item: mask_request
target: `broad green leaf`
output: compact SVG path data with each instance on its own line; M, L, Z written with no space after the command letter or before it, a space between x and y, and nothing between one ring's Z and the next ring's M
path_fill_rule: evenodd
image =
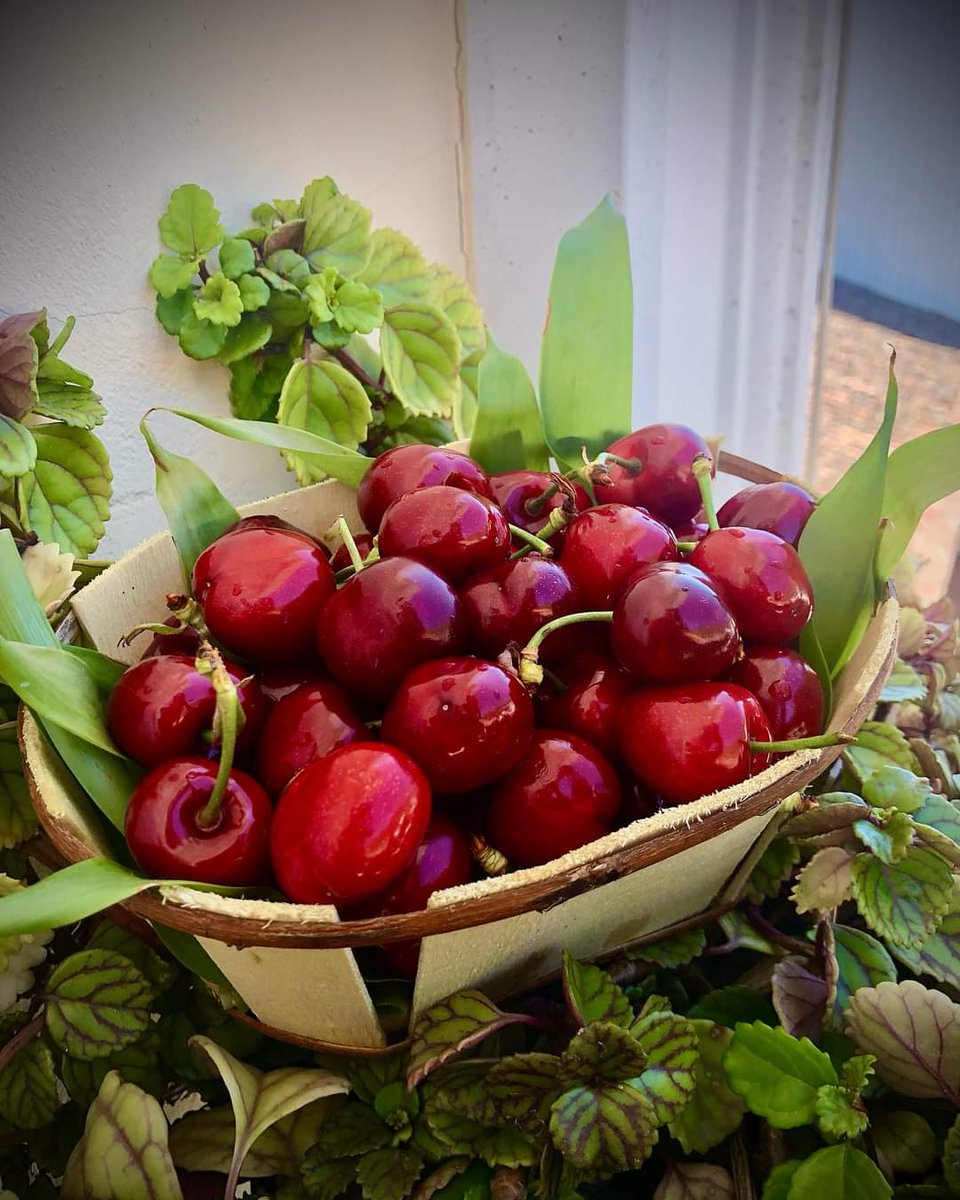
M240 1173L242 1178L258 1178L276 1175L297 1176L305 1154L316 1141L331 1109L325 1100L318 1100L283 1118L264 1131L249 1150L243 1162ZM175 1122L170 1133L170 1151L176 1165L181 1169L200 1172L211 1171L228 1174L233 1157L235 1136L235 1120L232 1107L226 1106L190 1113Z
M676 1162L670 1161L666 1173L652 1196L652 1200L735 1200L736 1194L733 1179L724 1167L704 1163Z
M230 401L234 415L240 419L251 420L275 419L280 392L284 381L292 365L292 359L286 354L271 355L248 359L243 359L231 365Z
M627 951L627 957L634 960L650 962L665 968L674 968L690 962L701 954L706 945L706 936L703 928L695 928L678 933L659 940L634 947Z
M317 1151L322 1158L329 1160L355 1156L390 1145L392 1140L392 1131L370 1104L351 1099L337 1107L321 1129L317 1142Z
M513 1167L530 1166L536 1161L538 1151L527 1137L516 1128L498 1128L468 1119L455 1113L439 1110L429 1114L430 1128L440 1147L445 1148L445 1155L463 1155L482 1160L492 1166L500 1165Z
M410 414L429 416L447 416L451 413L458 385L461 350L458 336L448 317L439 309L424 303L407 302L403 305L386 310L380 336L380 349L388 384Z
M560 1077L566 1084L581 1083L598 1086L605 1083L616 1083L629 1081L634 1085L647 1066L647 1057L636 1038L626 1030L609 1022L595 1021L574 1036L560 1057Z
M37 392L38 347L30 332L31 322L39 314L31 313L9 317L0 321L0 414L15 421L20 421L33 406Z
M415 1150L398 1148L386 1148L368 1153L361 1158L357 1166L356 1178L361 1187L365 1200L403 1200L412 1190L424 1166L424 1157Z
M817 1092L822 1085L838 1083L837 1075L829 1057L806 1038L794 1039L782 1029L772 1029L760 1022L750 1025L738 1024L729 1049L724 1058L724 1067L732 1090L741 1097L750 1111L764 1117L776 1128L791 1128L813 1122Z
M158 222L161 239L168 248L190 259L196 259L210 252L223 238L224 230L219 221L220 214L214 206L211 194L194 183L179 186L172 192L165 212Z
M540 395L546 439L559 461L572 466L580 465L583 445L592 458L630 430L632 420L633 298L628 237L624 219L610 195L579 225L566 232L560 242L550 285L547 315L540 361Z
M129 796L142 776L140 769L132 761L92 745L88 740L49 722L41 722L45 734L84 792L104 815L115 829L122 831Z
M427 299L431 287L428 264L418 248L403 234L389 228L373 230L370 240L370 257L357 278L380 292L385 306L392 306L412 300L417 301Z
M105 1078L98 1095L88 1111L83 1136L70 1156L64 1177L62 1191L63 1200L184 1200L168 1146L168 1125L159 1102L132 1083L124 1083L117 1072L110 1072Z
M927 686L923 678L910 663L898 658L895 663L892 672L879 697L880 703L891 703L922 700L926 696Z
M239 287L221 271L213 274L201 285L195 297L193 306L196 317L201 321L207 321L216 326L232 327L239 324L243 311L243 304Z
M109 950L119 954L130 960L145 977L155 993L159 995L171 986L177 975L176 968L150 948L146 942L123 929L108 918L104 918L97 926L87 943L87 949Z
M882 424L866 450L819 503L807 523L800 538L799 552L812 584L815 604L809 627L815 632L830 674L834 679L856 649L874 611L876 598L874 574L884 503L887 462L898 397L897 384L891 355L888 387ZM800 641L801 652L807 658L811 635L804 629Z
M689 1022L697 1033L699 1053L695 1069L693 1090L686 1104L670 1122L669 1131L680 1143L686 1153L705 1153L721 1143L741 1125L745 1110L742 1100L731 1090L723 1066L723 1059L733 1037L732 1030L711 1021L694 1020Z
M906 814L912 814L919 810L931 792L929 782L921 776L903 767L887 763L870 772L863 782L863 797L872 806L882 809L894 808Z
M82 429L53 425L36 428L34 432L37 448L37 460L33 473L24 479L24 496L31 527L44 542L57 542L63 552L85 558L94 551L105 531L105 522L109 518L112 474L106 449L93 434Z
M960 988L960 883L955 883L951 905L937 929L917 947L891 946L892 953L915 974L931 976L956 988Z
M158 296L155 309L156 317L167 333L175 336L179 335L182 326L188 316L195 320L193 312L193 305L194 293L192 288L187 288L177 292L168 299Z
M44 990L47 1031L59 1047L76 1059L102 1058L137 1041L149 1026L153 991L145 976L123 955L104 949L89 949L73 954L61 962L47 979Z
M336 298L335 319L340 328L349 333L369 334L378 328L383 321L384 311L379 293L356 281L347 280L338 288Z
M16 1053L0 1074L0 1115L12 1125L22 1130L39 1129L50 1122L59 1106L53 1058L50 1050L40 1037L35 1037Z
M852 894L851 871L852 855L841 847L826 847L817 851L798 875L790 896L799 912L827 911L838 907Z
M244 311L249 312L257 311L267 304L270 298L270 288L265 279L253 274L241 275L237 282Z
M928 788L920 806L910 814L918 827L923 826L932 827L955 843L960 843L960 810L955 803L935 793Z
M901 862L905 857L913 839L914 825L910 816L896 809L884 815L875 814L871 820L857 820L853 826L853 832L863 845L884 864L891 865Z
M890 765L901 767L917 775L921 774L918 762L907 739L899 729L887 723L872 721L867 721L861 727L857 734L855 743L844 750L843 759L863 784L878 768Z
M191 309L183 318L178 330L179 344L184 354L198 361L203 361L216 357L225 342L227 331L225 324L217 324L199 317L195 310L196 300L191 300Z
M479 365L485 351L470 356L461 365L459 381L460 385L454 403L452 417L454 436L459 439L469 439L474 431L478 410L478 383Z
M930 505L960 489L960 425L955 424L927 432L897 447L889 456L882 510L886 523L882 534L877 562L878 581L882 583L891 575L915 531L924 512Z
M539 408L533 386L521 361L501 350L488 332L488 347L478 367L477 414L470 446L470 453L490 474L525 468L543 471L549 470L550 462Z
M833 925L834 947L838 971L835 1005L835 1011L838 1015L847 1009L852 995L863 987L871 987L883 982L896 981L897 975L893 961L884 945L869 934L858 929L841 925Z
M876 1113L871 1120L871 1130L879 1164L888 1176L896 1173L921 1174L930 1170L936 1160L939 1143L928 1121L919 1114L906 1110Z
M145 416L139 426L155 464L157 499L165 514L179 554L185 581L190 580L194 564L200 553L218 537L240 520L239 515L206 473L189 459L172 453L161 446L147 425Z
M667 1012L654 1012L639 1019L631 1028L631 1033L639 1044L647 1060L647 1065L639 1077L630 1080L631 1085L639 1090L650 1100L659 1123L666 1123L678 1115L691 1097L695 1084L695 1070L699 1055L699 1035L694 1025L683 1017Z
M522 1014L504 1012L478 991L465 989L429 1007L418 1019L412 1031L407 1080L409 1088L413 1088L439 1067L493 1033L511 1024L529 1023L529 1019Z
M149 281L162 299L169 300L182 290L190 288L194 277L197 273L200 265L199 258L185 261L176 255L160 254L153 262L149 270Z
M767 846L752 871L746 887L746 897L751 903L760 904L765 898L777 896L800 859L800 851L796 843L785 837L776 837Z
M803 1160L791 1159L775 1166L765 1180L761 1200L787 1200L793 1177Z
M877 1072L888 1086L908 1096L920 1098L945 1098L960 1108L960 1007L941 992L927 988L912 979L898 983L886 982L872 988L861 988L852 998L847 1013L847 1030L862 1051L876 1056Z
M894 1194L891 1187L873 1161L862 1151L848 1144L840 1144L818 1150L798 1166L791 1179L787 1200L822 1200L829 1196L831 1200L888 1200Z
M753 988L745 985L736 985L710 991L688 1010L687 1019L708 1020L733 1030L738 1023L759 1021L771 1026L777 1025L777 1016L770 1001Z
M0 726L0 849L8 849L18 845L34 835L38 829L37 820L31 804L29 792L23 773L16 735L16 726Z
M570 1164L579 1169L592 1172L614 1172L639 1168L649 1156L658 1138L656 1114L648 1098L631 1087L613 1084L594 1088L579 1085L567 1091L552 1106L550 1129L553 1142Z
M33 470L37 456L37 448L35 440L29 428L6 416L0 414L0 477L20 477Z
M568 1005L582 1028L593 1021L608 1021L624 1027L629 1026L633 1018L633 1011L629 999L608 973L593 965L578 962L569 952L563 951L563 988Z
M365 438L372 415L370 399L360 382L337 362L330 359L313 360L307 359L294 363L284 383L279 400L278 421L281 426L308 431L351 449L356 449ZM311 459L286 452L284 456L301 485L318 482L327 476Z
M914 848L896 865L887 865L870 854L855 855L852 865L853 894L861 914L872 929L892 945L917 947L934 931L950 907L953 889L953 881L950 867L940 856L925 848Z
M52 420L60 421L72 427L89 430L102 424L105 418L106 410L99 396L92 391L66 387L57 389L43 389L33 411Z
M272 338L272 330L270 324L262 318L252 315L244 315L236 326L229 329L217 356L219 361L228 365L253 354L264 346Z
M494 1064L486 1076L484 1090L495 1104L497 1113L505 1120L515 1123L522 1131L534 1137L540 1137L549 1122L550 1107L561 1089L559 1081L559 1059L554 1055L542 1053L515 1054Z
M451 271L434 263L430 269L430 289L428 301L443 311L451 321L458 335L464 358L484 350L486 340L483 314L472 291L466 282Z
M220 269L225 276L232 280L237 280L241 276L254 270L256 264L253 248L249 241L241 238L227 237L222 241L219 251L219 259Z
M61 359L58 356L73 330L76 318L68 317L54 347L41 354L37 372L38 388L42 388L44 382L72 384L84 389L92 388L93 380L91 376Z
M210 1061L223 1079L234 1111L236 1126L233 1158L225 1192L230 1195L231 1185L235 1188L244 1158L257 1140L271 1125L315 1100L348 1091L349 1083L345 1078L324 1070L288 1067L264 1073L237 1060L210 1038L198 1035L191 1041Z
M951 1127L945 1139L942 1162L945 1179L953 1195L960 1195L960 1116L958 1116Z
M357 1159L351 1158L332 1160L322 1158L317 1155L314 1149L308 1152L302 1164L302 1174L305 1194L309 1200L335 1200L347 1192L356 1182Z
M108 1057L87 1060L72 1057L64 1052L61 1058L59 1074L71 1098L85 1110L98 1093L105 1077L112 1070L117 1071L124 1082L131 1083L162 1100L167 1086L167 1075L161 1063L161 1052L158 1026L152 1026L141 1039L119 1051L111 1051ZM230 1129L232 1139L232 1119Z
M772 978L772 998L783 1028L792 1036L819 1039L827 1012L830 998L828 984L823 975L813 970L813 959L790 955L780 960L775 965Z
M371 213L356 201L340 193L321 198L321 191L312 184L306 189L301 205L301 212L306 221L302 250L314 270L332 266L349 278L358 275L367 263L371 250Z

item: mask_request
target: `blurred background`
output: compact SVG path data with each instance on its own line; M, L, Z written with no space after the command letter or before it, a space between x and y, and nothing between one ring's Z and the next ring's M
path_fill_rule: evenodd
M896 344L902 401L896 441L960 417L960 4L947 0L371 0L359 6L315 0L168 0L162 5L50 0L42 5L4 5L0 25L8 51L0 84L5 149L0 164L0 313L48 305L52 317L78 316L69 358L92 374L110 412L102 433L113 459L116 492L105 552L120 552L162 523L135 420L153 403L226 411L223 367L187 360L156 323L145 273L158 248L156 222L173 187L190 180L211 190L228 227L241 227L252 204L271 196L298 195L309 179L328 173L349 193L474 284L499 344L522 357L535 378L549 276L558 239L610 190L617 191L630 224L635 292L635 412L637 423L670 418L725 437L726 447L828 488L873 435L882 408L889 342ZM293 483L274 455L160 419L166 441L205 461L235 502L287 488ZM958 501L949 499L932 509L918 538L923 593L933 599L949 581L957 557Z

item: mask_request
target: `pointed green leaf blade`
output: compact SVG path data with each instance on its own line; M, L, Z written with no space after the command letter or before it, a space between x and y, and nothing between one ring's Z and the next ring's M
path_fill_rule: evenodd
M57 542L63 552L86 558L95 550L105 531L105 523L109 518L112 474L106 449L93 434L83 429L51 424L34 430L38 458L32 474L24 478L24 497L31 527L44 542Z
M882 510L887 521L882 534L877 562L878 583L885 583L898 563L917 527L924 512L930 505L960 489L960 423L929 431L897 447L889 456Z
M504 1012L477 990L465 990L431 1006L419 1017L412 1031L407 1081L409 1087L413 1088L439 1067L463 1051L481 1041L490 1034L511 1024L529 1023L529 1019L522 1014Z
M829 1057L806 1038L793 1038L781 1028L772 1029L759 1021L750 1025L738 1024L729 1049L724 1058L724 1067L732 1090L739 1095L750 1111L764 1117L776 1128L792 1128L814 1121L817 1091L822 1085L838 1083L836 1072Z
M532 383L520 360L502 351L488 332L487 350L480 363L477 378L477 412L469 452L490 473L522 469L546 471L550 468L549 452L545 440L541 415Z
M284 383L279 400L278 421L281 426L306 431L355 450L365 438L372 415L370 399L363 387L354 376L338 363L330 359L313 360L306 359L295 362ZM327 476L310 458L287 452L283 454L301 485L318 482Z
M88 949L71 955L59 964L47 979L44 990L47 1029L56 1044L74 1058L85 1060L106 1057L138 1040L149 1027L153 990L145 977L127 957L113 951L101 949Z

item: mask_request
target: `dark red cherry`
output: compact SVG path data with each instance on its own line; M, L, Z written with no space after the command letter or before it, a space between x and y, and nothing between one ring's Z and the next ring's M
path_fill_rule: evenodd
M673 532L645 511L622 504L605 504L584 512L568 527L560 561L575 586L580 608L602 610L612 608L629 579L639 568L655 562L676 560L679 556Z
M329 557L329 552L325 546L310 534L278 516L271 514L257 514L244 517L228 530L227 533L235 533L253 530L269 530L285 532L294 535L307 544L315 546L323 551L326 557Z
M693 520L671 527L678 542L699 542L709 531L709 525L704 521Z
M721 527L735 526L756 528L775 534L795 547L808 520L816 507L816 501L803 487L785 480L748 486L726 501L716 514Z
M295 690L306 685L319 683L328 678L327 674L318 663L306 666L290 664L270 667L257 672L257 681L265 700L272 705Z
M638 782L669 805L682 804L736 784L768 766L769 756L751 754L750 740L770 740L769 731L756 698L735 684L702 682L647 687L637 691L621 705L618 732L621 753Z
M735 662L741 651L740 637L732 614L705 574L688 563L656 563L637 572L615 605L611 634L614 655L620 664L639 679L660 682L674 682L709 679L723 672Z
M384 744L356 742L321 758L300 771L283 792L275 811L271 837L271 854L274 872L283 892L295 902L352 905L386 889L409 867L431 820L431 792L424 773L402 750Z
M208 747L216 706L216 694L211 678L197 671L194 658L175 655L162 655L144 659L126 670L112 690L107 707L107 721L112 736L122 750L142 766L152 767L166 760L204 752ZM241 751L254 745L266 714L266 706L256 680L247 678L247 672L235 664L225 662L227 672L235 683L247 680L237 689L245 720L237 744Z
M602 504L613 502L641 506L668 525L679 525L695 517L701 506L700 489L692 470L693 461L700 455L709 455L707 444L695 431L686 426L673 423L659 423L642 428L613 443L607 452L637 464L627 467L613 463L607 465L613 485L596 485L595 490L598 502Z
M257 761L257 776L267 789L276 797L298 771L316 759L352 742L370 738L369 731L344 689L333 680L325 680L314 684L307 684L291 692L276 703L265 724L258 744Z
M449 583L425 564L410 558L396 557L374 562L347 581L328 601L317 624L317 646L330 671L353 691L369 698L386 700L411 669L423 662L460 652L465 646L466 627L460 601Z
M178 632L167 634L155 634L141 657L144 658L168 655L180 655L194 658L201 641L199 633L190 626L183 626L177 617L170 616L163 622L165 626Z
M774 534L759 530L736 527L714 530L702 539L690 556L690 562L711 577L733 614L744 640L780 644L792 641L808 621L814 608L811 584L796 550Z
M494 787L487 817L488 836L492 845L505 854L512 866L521 867L545 863L611 832L622 799L616 770L596 748L575 735L541 728L534 733L532 745L525 759Z
M758 645L748 647L743 657L725 675L726 679L747 689L758 698L769 724L773 740L784 740L814 736L823 730L824 698L819 678L811 666L795 651L783 647Z
M455 487L443 485L423 488L400 497L391 504L382 517L378 538L381 557L407 556L421 560L455 584L470 576L504 562L511 553L511 535L506 517L492 500Z
M331 568L335 573L346 568L352 568L353 564L349 552L345 543L341 543L333 554L330 561ZM372 534L360 532L353 535L356 546L362 560L366 559L373 549L374 543Z
M421 444L408 444L395 447L380 455L368 469L357 490L357 506L362 522L371 533L376 533L384 513L390 504L404 494L429 486L446 485L463 489L489 498L491 494L489 479L482 467L466 455L445 448Z
M434 791L449 794L467 793L505 774L519 762L529 748L534 721L533 702L517 677L496 664L472 657L438 659L415 668L402 682L385 711L381 731L382 739L405 750L423 769Z
M537 719L540 725L576 734L592 744L611 760L617 756L616 723L621 703L635 687L611 656L595 652L587 652L554 667L551 678L545 679L536 696Z
M254 778L236 769L230 774L220 811L209 829L197 819L213 791L218 764L194 757L170 760L154 768L134 789L126 810L124 833L137 865L154 878L183 879L232 886L245 886L266 883L270 872L270 833L272 806L267 793Z
M544 500L545 494L556 486L554 478L550 473L530 470L517 470L490 475L490 485L494 500L500 505L510 523L531 533L535 534L545 526L552 511L564 505L565 493L559 489ZM572 483L577 513L584 511L591 506L590 498L581 485ZM557 550L561 546L566 532L562 530L550 536L550 542Z
M647 818L661 811L664 806L660 798L648 791L631 776L626 770L621 773L621 785L622 799L615 823L618 828L631 824L635 821Z
M314 655L315 625L321 609L336 585L324 552L310 536L291 529L243 522L211 544L198 558L192 572L193 590L212 635L224 646L241 657L264 663L281 663L308 660Z
M468 626L470 648L481 656L495 659L513 642L523 647L540 627L556 617L573 612L578 606L573 586L564 568L559 564L534 553L474 576L460 587L460 596ZM576 627L556 633L545 640L541 657L547 663L555 660L550 656L568 653L576 644Z

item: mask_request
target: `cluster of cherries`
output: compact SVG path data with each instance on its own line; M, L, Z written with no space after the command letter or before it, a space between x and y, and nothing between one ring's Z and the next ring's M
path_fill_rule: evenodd
M812 592L795 546L815 501L789 481L747 487L715 513L710 488L711 459L705 441L684 425L658 424L634 432L570 476L525 470L490 476L470 457L445 448L404 444L374 461L358 490L358 510L367 532L352 536L341 518L335 550L274 516L246 517L201 553L192 572L192 597L169 598L175 613L156 633L144 657L122 675L109 700L108 723L118 745L148 771L130 800L124 832L137 863L151 875L242 886L274 884L294 902L334 904L348 918L422 909L432 891L468 882L480 868L493 872L545 863L666 805L681 804L743 780L821 730L824 703L817 677L794 648L812 609ZM417 945L388 946L395 969L415 972Z

